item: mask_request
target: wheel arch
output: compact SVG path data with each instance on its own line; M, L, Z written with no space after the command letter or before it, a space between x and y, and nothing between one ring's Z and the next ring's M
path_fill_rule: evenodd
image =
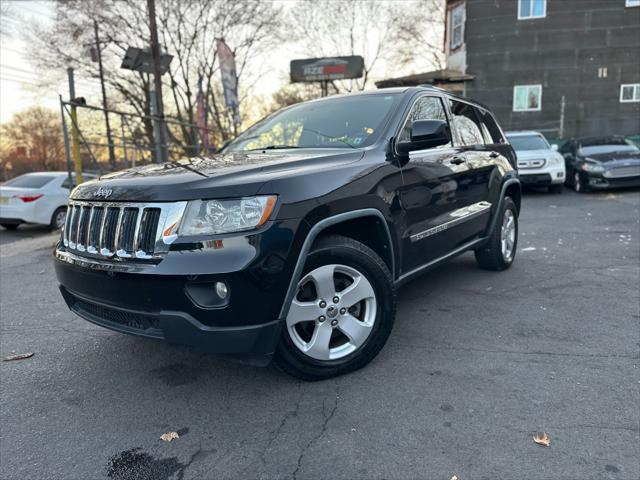
M385 262L395 279L396 261L391 233L387 221L380 210L373 208L367 208L358 210L341 213L321 220L315 223L307 235L300 250L280 314L280 318L286 318L288 310L303 269L306 258L316 240L324 234L338 234L352 238L366 245L377 253Z
M507 196L511 197L516 205L519 214L521 209L521 205L522 195L520 182L515 180L510 182L505 183L506 189L505 187L504 192L500 197L503 198Z

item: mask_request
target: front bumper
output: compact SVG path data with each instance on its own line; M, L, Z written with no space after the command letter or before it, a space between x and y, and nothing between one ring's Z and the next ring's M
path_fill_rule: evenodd
M640 176L613 178L605 178L604 176L596 174L583 174L586 178L586 182L589 188L593 190L601 190L617 188L621 188L640 187Z
M172 244L171 249L159 263L117 260L100 262L79 256L59 245L54 253L56 273L64 299L71 310L88 321L116 331L195 347L201 350L259 364L267 364L275 350L280 333L280 312L297 258L293 238L300 220L281 220L262 232L225 238L220 242L205 242L201 244ZM224 282L228 289L228 296L223 300L215 294L215 282Z
M202 351L226 356L258 365L267 365L272 358L280 333L281 323L278 319L264 324L230 327L212 327L203 324L189 314L179 311L167 311L163 310L153 313L132 310L99 303L94 300L85 298L60 285L60 290L70 310L86 320L99 326L123 333L166 341L171 344L187 345Z
M519 177L522 183L522 184L530 186L548 186L556 184L563 184L565 180L565 170L564 165L548 165L542 168L530 169L523 169L519 170Z

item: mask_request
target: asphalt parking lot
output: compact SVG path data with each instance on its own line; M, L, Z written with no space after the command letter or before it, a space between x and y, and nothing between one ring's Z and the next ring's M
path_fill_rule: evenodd
M640 478L640 195L639 191L576 194L567 190L561 195L526 193L523 203L519 249L514 267L504 273L480 271L469 253L405 286L400 292L397 322L386 348L367 368L340 378L314 383L299 382L270 367L261 369L228 362L181 348L110 332L79 319L67 310L58 292L47 242L19 239L0 249L0 354L35 352L31 359L0 363L0 477L4 479L174 479L201 478L224 479L450 479L454 474L460 479L636 479ZM545 431L552 437L549 448L534 444L532 434ZM169 443L159 440L160 434L178 430L180 438Z

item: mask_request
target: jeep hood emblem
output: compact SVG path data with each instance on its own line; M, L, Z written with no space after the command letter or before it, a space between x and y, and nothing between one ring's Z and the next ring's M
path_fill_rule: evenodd
M97 197L102 197L107 198L112 194L113 190L111 189L100 187L95 191L94 196Z

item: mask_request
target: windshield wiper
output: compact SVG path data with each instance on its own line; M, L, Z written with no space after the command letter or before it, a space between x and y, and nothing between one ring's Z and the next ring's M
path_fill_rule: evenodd
M265 147L255 148L247 150L248 151L268 150L279 149L289 149L302 148L297 146L292 145L280 144L282 145L276 144L274 145L270 145Z
M303 131L307 131L313 133L314 133L330 140L334 140L342 143L352 148L356 149L357 147L339 137L330 136L330 135L320 132L316 130L303 127Z

